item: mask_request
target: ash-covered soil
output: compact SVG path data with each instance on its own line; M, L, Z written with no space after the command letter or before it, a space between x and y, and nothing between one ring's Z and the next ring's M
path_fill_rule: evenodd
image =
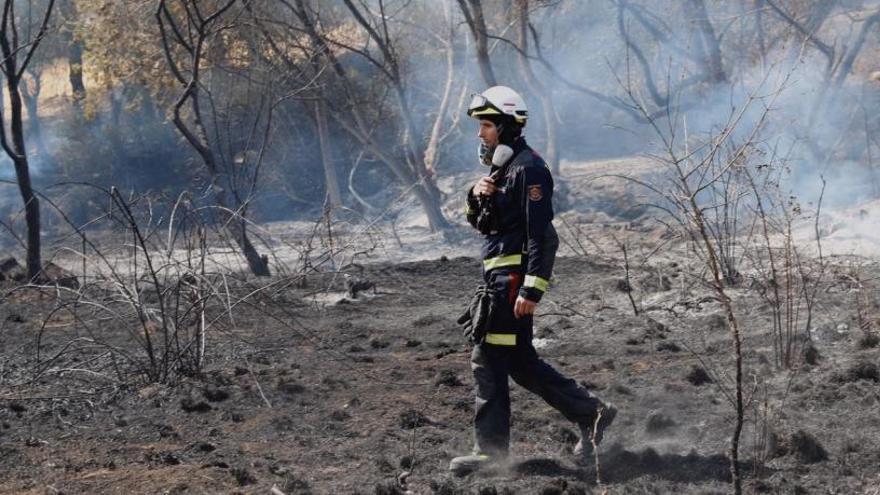
M270 281L229 278L230 293L245 299L209 331L204 372L180 378L176 385L151 384L129 374L131 364L112 355L136 352L135 337L102 321L85 321L62 309L56 294L31 290L4 292L0 312L0 493L269 493L273 487L286 494L356 494L435 493L439 494L722 493L730 492L727 451L733 424L731 340L721 306L683 270L686 260L669 253L649 265L632 268L630 287L641 314L633 314L619 260L585 256L562 258L536 321L536 344L545 359L621 409L601 448L598 465L578 466L568 453L577 439L577 429L537 397L512 386L512 459L509 465L458 479L446 471L450 458L470 451L473 396L468 347L454 322L470 292L480 281L478 260L469 257L346 268L349 273L376 284L353 299L343 296L346 281L338 274L313 274L302 285L275 279L271 288L252 292ZM877 343L876 265L839 259L830 267L813 315L812 347L797 338L793 370L777 369L769 333L770 309L748 281L731 290L744 333L747 421L740 452L747 490L758 493L876 493L880 483L880 350Z

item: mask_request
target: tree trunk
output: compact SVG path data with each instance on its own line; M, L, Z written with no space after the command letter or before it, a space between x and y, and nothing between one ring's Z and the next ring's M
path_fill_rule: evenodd
M429 228L433 231L448 229L449 224L442 212L439 199L439 191L433 182L429 183L421 182L413 175L412 169L400 160L386 153L380 144L375 141L372 136L361 132L360 127L352 123L350 118L334 113L330 113L336 122L353 137L359 141L365 148L390 169L402 184L411 186L425 213L429 223Z
M837 73L835 83L836 89L839 90L852 70L854 63L866 41L869 34L874 32L874 25L880 21L880 10L878 10L865 20L856 39L841 60L837 69Z
M429 174L424 162L424 154L414 136L422 135L417 132L410 108L403 88L399 81L393 81L400 106L403 120L407 133L407 156L408 168L414 172L415 178L414 182L418 183L415 187L416 191L421 189L431 204L425 210L429 220L430 227L432 231L448 229L449 224L440 210L441 193L433 177Z
M215 201L220 208L223 225L241 250L251 272L257 276L270 276L267 256L259 254L247 235L247 223L240 205L230 199L236 196L227 192L227 187L231 190L233 186L228 174L222 173L218 170L213 150L205 146L198 149L212 178L212 189L215 193ZM197 131L202 143L207 143L207 134L199 117L200 114L196 96L192 96Z
M315 101L315 110L316 126L319 142L320 152L325 175L327 197L329 206L334 208L342 205L341 195L336 170L332 160L330 139L327 122L326 107L326 103L322 100Z
M462 12L474 38L478 65L480 69L482 77L488 87L497 86L497 81L494 74L489 56L487 30L481 0L458 0L459 5Z
M247 234L247 227L246 220L227 211L224 216L226 227L241 250L252 273L257 276L270 276L270 271L268 265L268 256L259 254ZM222 204L220 199L218 199L218 204Z
M420 186L415 188L415 193L427 217L429 224L429 228L433 231L440 231L449 228L449 223L443 214L440 206L440 202L432 190L425 186Z
M238 199L235 188L235 184L228 172L219 168L216 153L208 136L201 111L200 101L201 65L207 40L219 31L211 31L211 25L234 4L234 0L228 0L212 14L205 17L194 15L190 9L186 9L186 26L193 31L194 44L186 49L191 58L190 74L186 79L175 61L165 21L169 22L172 33L180 33L179 28L173 19L163 0L161 0L155 15L160 29L164 54L174 76L181 83L185 84L185 88L173 107L173 121L176 127L202 159L203 163L211 178L211 185L224 227L241 250L251 272L258 276L269 276L268 257L259 254L247 235L247 227L244 204ZM182 108L188 103L191 114L192 128L182 119ZM186 43L178 38L177 43Z
M700 37L704 51L703 64L708 77L709 82L716 83L723 83L727 82L727 77L723 67L720 45L715 33L714 29L709 19L704 0L689 0L690 9L695 13L695 20L700 33Z
M41 241L40 230L41 224L38 198L34 193L32 186L24 138L22 118L22 100L18 90L19 78L13 76L7 78L7 90L9 98L11 115L10 127L12 142L12 156L20 192L24 203L27 231L27 247L26 262L28 278L33 281L40 275L42 269L41 262Z
M447 1L444 11L448 22L448 36L445 41L446 67L446 76L442 96L424 153L424 164L427 174L433 178L436 174L436 165L439 158L439 152L441 137L441 131L449 104L453 83L455 79L455 47L454 43L455 33L455 26L450 10L450 5Z
M518 33L518 44L520 48L518 55L520 70L527 85L532 93L540 99L545 125L546 138L544 155L554 174L558 175L559 167L555 113L552 100L543 86L533 72L527 57L528 45L529 0L517 0L519 26Z
M415 128L412 122L407 101L399 79L389 78L394 86L396 95L400 104L403 121L409 136L405 146L406 159L401 160L387 154L371 135L371 130L366 120L359 110L350 78L341 64L318 31L317 27L308 13L305 0L296 0L296 8L290 8L303 24L306 32L317 50L326 60L341 82L347 96L352 104L344 116L332 111L330 116L335 119L339 125L357 139L378 158L387 165L403 184L413 189L423 207L429 222L429 226L433 231L446 229L449 225L442 213L439 202L440 191L428 175L423 162L424 156L419 151L416 143Z
M207 134L201 119L197 95L191 95L192 105L197 136L202 146L195 146L209 172L216 203L219 208L223 226L232 237L244 256L250 270L255 276L270 276L270 271L268 265L268 256L259 254L247 235L247 224L245 213L236 199L236 195L231 192L234 186L228 174L220 171L213 150L204 143L208 143ZM183 133L184 125L178 114L175 118L175 123Z
M68 48L68 76L71 87L73 101L78 105L86 96L86 90L83 78L83 48L81 42L75 39L71 39Z
M59 3L59 7L65 21L66 27L62 32L63 41L67 46L68 68L68 79L71 87L72 97L75 105L79 106L79 103L86 97L86 90L83 79L83 46L80 40L77 39L73 32L73 26L77 16L75 0L64 0Z
M28 72L33 79L34 87L32 91L27 88L27 84L21 88L21 93L28 117L28 132L31 139L37 150L38 163L41 162L48 164L52 164L52 158L46 147L42 132L41 122L38 115L39 101L39 97L41 90L41 73Z
M121 120L123 109L123 103L122 90L117 88L109 87L107 89L110 101L110 128L105 130L104 134L110 145L111 155L109 177L111 183L116 184L122 181L127 182L124 187L132 190L135 186L130 174L124 173L124 162L127 157L125 146L122 136Z
M21 195L24 203L27 228L27 257L26 261L28 276L32 281L41 275L42 268L41 264L40 229L41 225L38 199L33 190L29 170L29 165L26 150L22 120L22 103L20 91L21 77L46 32L54 4L54 0L49 0L39 31L33 39L28 36L27 45L19 45L14 8L14 0L6 0L3 5L2 18L0 24L0 49L4 58L0 61L6 80L11 112L10 127L12 140L10 144L5 130L4 113L0 109L0 141L4 150L13 161ZM23 53L22 64L20 68L17 57L19 53Z
M754 0L755 26L758 46L761 64L762 74L766 69L767 65L766 60L767 51L763 17L763 11L765 7L765 3L764 0Z

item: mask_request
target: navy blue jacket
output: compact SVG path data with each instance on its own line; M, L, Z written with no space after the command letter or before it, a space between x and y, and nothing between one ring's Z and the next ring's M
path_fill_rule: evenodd
M558 244L558 236L551 222L553 218L552 198L553 190L553 180L549 168L541 157L528 146L523 138L518 138L512 147L515 153L507 165L506 175L496 180L495 184L499 189L491 198L495 205L498 216L498 230L485 236L482 251L484 274L496 268L506 268L522 271L525 275L519 295L538 303L549 285ZM469 188L467 195L466 215L470 224L475 227L479 210L478 199ZM504 167L492 167L493 173Z

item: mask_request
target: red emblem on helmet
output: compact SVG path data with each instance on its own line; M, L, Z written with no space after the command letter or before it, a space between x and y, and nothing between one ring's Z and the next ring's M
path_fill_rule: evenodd
M529 200L534 201L540 201L543 197L542 188L540 184L536 185L529 185L527 189L528 195Z

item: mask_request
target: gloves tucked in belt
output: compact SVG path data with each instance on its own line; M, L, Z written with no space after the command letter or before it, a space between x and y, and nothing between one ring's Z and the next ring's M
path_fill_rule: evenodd
M494 299L495 291L491 288L483 286L479 286L465 311L457 321L463 328L463 335L471 342L476 345L482 343L489 329L489 327L495 307Z

